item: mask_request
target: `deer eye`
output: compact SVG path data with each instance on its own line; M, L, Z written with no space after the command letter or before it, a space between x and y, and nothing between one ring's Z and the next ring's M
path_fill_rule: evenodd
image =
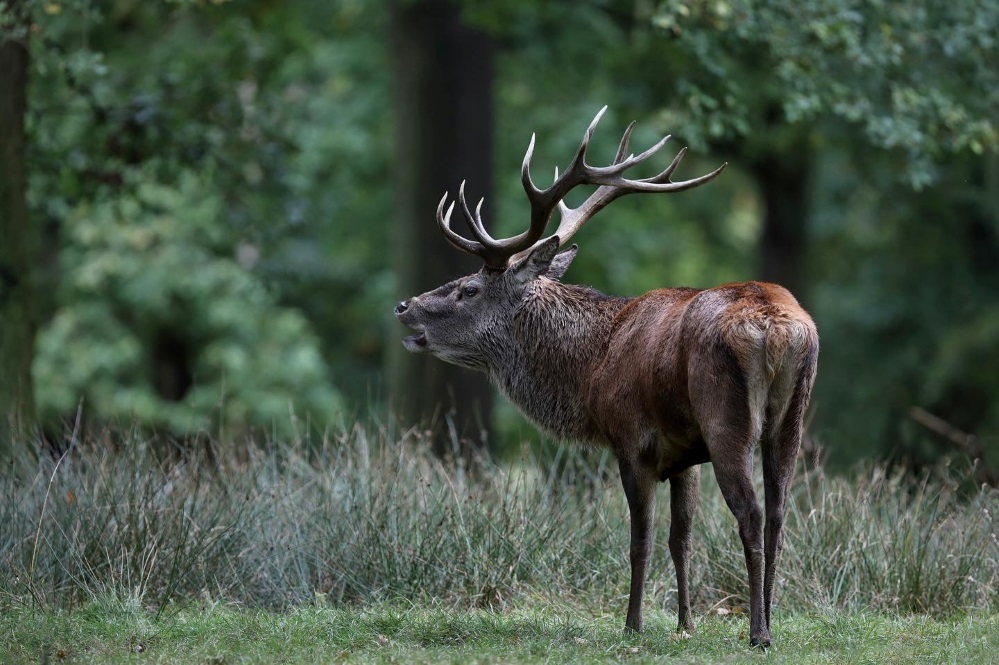
M468 285L463 288L463 294L468 297L472 297L478 293L478 287Z

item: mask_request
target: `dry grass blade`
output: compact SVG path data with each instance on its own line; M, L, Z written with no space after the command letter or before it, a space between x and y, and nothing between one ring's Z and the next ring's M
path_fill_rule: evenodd
M38 524L33 542L31 558L28 570L28 577L29 581L33 581L39 541L42 530L42 525L50 496L52 487L59 469L63 461L72 453L76 446L81 419L83 402L81 398L77 409L74 426L71 436L70 444L57 461L53 469L49 479L38 520Z

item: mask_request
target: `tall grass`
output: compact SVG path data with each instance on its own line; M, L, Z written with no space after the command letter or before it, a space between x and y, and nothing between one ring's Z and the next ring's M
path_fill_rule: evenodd
M528 455L509 465L484 462L473 470L441 463L418 435L390 436L379 430L356 427L317 442L245 448L237 455L206 454L202 445L165 457L137 434L115 447L96 440L85 442L61 460L17 461L0 480L0 606L26 602L66 608L87 601L134 603L161 609L193 599L219 600L266 607L286 607L304 603L359 604L397 600L453 606L501 607L540 600L613 613L624 607L628 576L627 507L609 456L566 447L555 464L540 465ZM943 473L913 481L910 475L873 466L846 477L828 477L818 470L800 474L786 524L786 543L778 581L778 605L787 609L870 608L936 614L999 609L999 491L985 488L969 493L956 492L954 479ZM693 601L703 611L718 605L741 606L748 592L738 530L707 470L697 520L692 578ZM653 604L674 610L675 585L667 548L668 492L662 491L657 545L649 587Z

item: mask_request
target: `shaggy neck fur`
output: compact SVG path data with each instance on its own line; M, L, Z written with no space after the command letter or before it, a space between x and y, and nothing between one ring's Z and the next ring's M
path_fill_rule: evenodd
M509 336L504 336L509 342L492 364L490 378L529 419L559 439L593 442L600 438L586 410L589 376L606 351L613 318L630 299L605 296L587 287L568 285L542 277L534 282L514 316Z

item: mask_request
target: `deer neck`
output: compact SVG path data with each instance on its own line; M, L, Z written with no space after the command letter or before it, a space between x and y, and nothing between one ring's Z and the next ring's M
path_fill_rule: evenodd
M587 287L568 285L547 279L536 281L511 322L510 346L492 367L491 378L501 390L526 416L552 435L565 440L594 441L598 435L586 407L589 380L594 368L606 351L614 317L629 299L609 297Z

